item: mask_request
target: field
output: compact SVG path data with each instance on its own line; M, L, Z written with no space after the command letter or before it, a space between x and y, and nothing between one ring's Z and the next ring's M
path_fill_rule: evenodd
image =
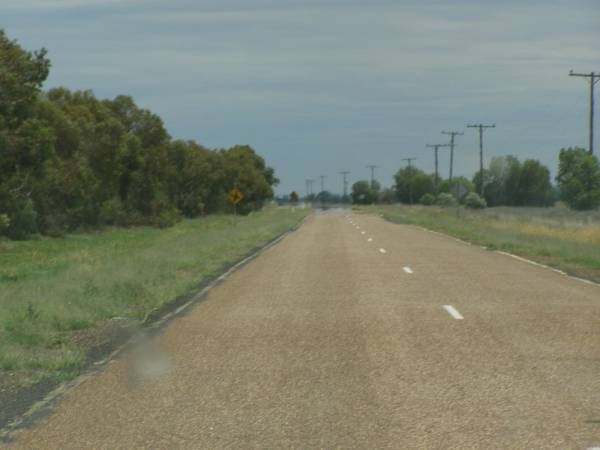
M548 208L515 208L501 207L475 211L459 209L417 206L393 206L366 208L367 211L376 211L392 222L412 224L438 231L493 249L509 252L556 268L577 276L600 282L600 211L584 212L575 212L562 207Z
M309 211L272 208L245 217L215 216L184 221L169 229L148 228L112 229L91 233L72 234L60 239L44 239L20 242L0 240L0 388L9 375L23 385L42 380L60 381L78 375L87 349L95 336L95 332L117 322L140 325L151 311L197 289L202 284L277 236L297 225Z

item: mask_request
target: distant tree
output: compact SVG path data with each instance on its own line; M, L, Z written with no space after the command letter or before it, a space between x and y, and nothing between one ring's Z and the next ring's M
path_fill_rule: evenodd
M576 147L574 148L560 149L559 160L559 167L556 179L559 185L561 200L565 201L571 208L582 210L586 210L597 208L600 204L600 164L595 156L590 154L584 149Z
M549 169L544 166L536 160L526 160L523 164L514 156L508 155L493 158L488 169L484 170L484 198L489 206L547 206L553 204L553 190L550 180ZM480 193L481 175L479 171L473 178L473 182L476 191Z
M377 194L379 189L373 189L368 181L364 180L356 181L352 186L352 194L351 192L352 203L357 204L373 204L377 199Z
M433 194L434 190L433 183L433 176L425 174L424 172L413 166L400 169L394 176L395 182L395 187L397 198L404 203L411 203L411 193L412 195L412 202L415 203L425 194Z
M316 196L315 201L322 203L336 203L340 201L341 200L339 196L337 196L326 190L319 192Z
M520 169L518 185L518 193L513 204L520 206L549 206L553 205L555 199L554 194L553 187L550 180L550 173L549 169L536 160L529 159L524 161Z
M385 188L380 192L378 201L379 203L390 204L397 202L397 194L395 189L393 188Z

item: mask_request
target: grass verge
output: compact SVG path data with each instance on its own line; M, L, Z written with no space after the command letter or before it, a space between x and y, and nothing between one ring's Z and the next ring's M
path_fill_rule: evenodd
M382 214L387 220L398 223L412 224L451 235L466 241L497 250L509 252L556 268L576 276L600 282L600 215L594 212L587 214L577 213L561 208L491 208L481 211L474 211L418 206L394 206L369 207L364 210Z
M46 239L22 242L0 241L0 380L26 385L43 380L64 381L77 375L82 367L85 348L90 341L89 336L117 318L128 323L141 323L149 313L194 290L205 280L210 279L279 235L294 227L308 214L308 210L272 208L243 217L217 216L184 221L169 229L158 229L146 227L126 229L111 229L93 233L73 234L61 239Z

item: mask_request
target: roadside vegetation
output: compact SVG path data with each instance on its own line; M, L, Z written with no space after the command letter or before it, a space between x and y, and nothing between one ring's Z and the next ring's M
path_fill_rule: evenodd
M269 207L242 217L218 215L196 219L185 219L171 228L161 229L145 226L130 228L110 228L92 233L73 233L60 239L52 238L24 241L0 240L0 386L3 374L10 374L22 384L45 379L59 380L73 377L79 372L87 349L83 343L90 344L95 329L115 319L139 325L150 312L181 296L195 291L202 282L210 279L277 236L297 225L309 210Z
M381 190L379 183L362 180L356 182L352 187L351 199L353 204L391 204L396 203L447 206L459 203L473 209L501 206L552 207L559 199L574 210L593 210L600 207L600 163L597 157L580 148L560 149L559 157L558 172L553 186L549 169L537 161L529 159L521 163L518 158L510 155L492 158L488 168L483 170L483 175L477 171L472 180L462 176L446 180L434 174L428 174L414 166L402 168L395 174L393 187ZM481 195L483 179L483 195Z
M151 225L161 227L171 226L184 217L194 218L206 214L232 212L224 198L235 186L245 195L237 208L238 213L245 214L259 209L273 194L272 187L278 182L273 171L250 146L240 145L227 149L208 149L193 141L172 140L161 118L147 109L140 108L130 96L120 95L111 100L98 100L91 91L72 91L62 87L43 91L42 86L49 74L51 64L44 49L34 52L26 51L0 31L0 234L13 239L27 239L36 234L59 236L77 229L96 229L102 226L128 226Z
M371 206L363 210L378 212L391 222L417 225L425 228L442 232L479 245L516 254L556 268L577 276L600 282L600 211L574 212L565 207L544 208L502 207L474 210L462 208L447 208L431 206L395 206Z

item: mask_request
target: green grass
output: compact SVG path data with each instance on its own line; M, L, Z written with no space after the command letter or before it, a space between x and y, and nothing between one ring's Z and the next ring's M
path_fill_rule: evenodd
M461 209L415 206L395 206L365 208L366 211L376 211L392 222L418 225L425 228L442 232L473 243L519 255L554 267L574 275L600 282L600 216L599 212L576 213L564 208L490 208L480 211L472 211Z
M255 249L296 225L309 211L270 208L245 217L217 216L183 221L172 228L160 229L147 227L110 229L93 233L78 233L62 238L20 242L0 240L0 370L16 372L29 380L38 380L46 377L61 379L76 375L82 364L82 351L71 339L75 331L97 327L113 317L125 317L141 322L149 312L193 290L203 281L220 273L225 267L242 259Z

